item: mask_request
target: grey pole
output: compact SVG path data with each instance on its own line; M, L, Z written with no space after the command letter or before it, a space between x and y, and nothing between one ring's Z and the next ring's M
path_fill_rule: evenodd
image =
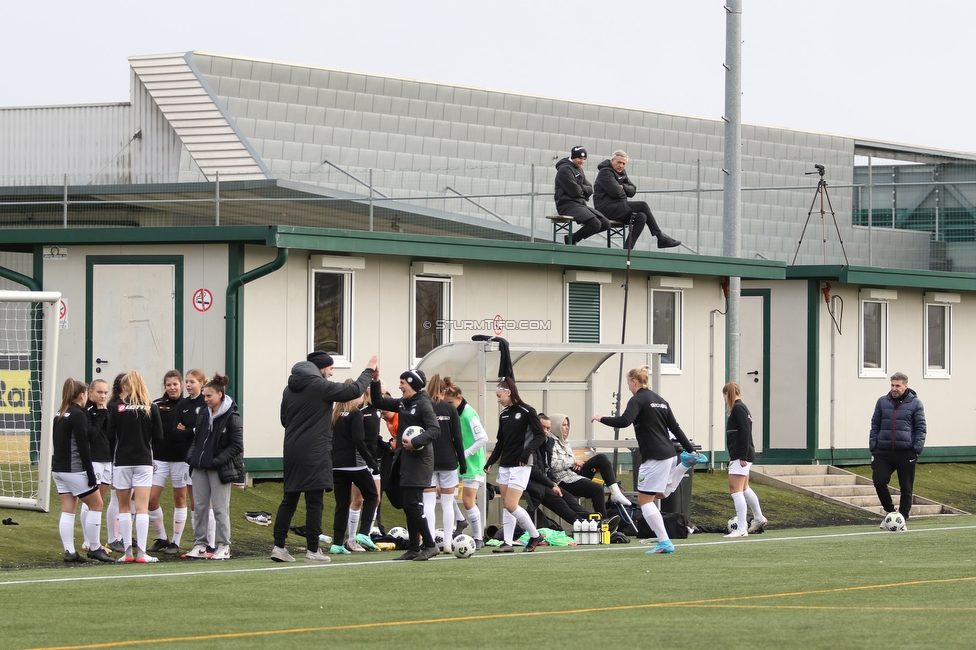
M723 257L738 258L741 254L741 32L742 0L730 0L726 3L727 19L726 23L725 108L723 215ZM741 277L730 277L728 315L729 348L728 352L729 364L728 373L730 381L739 381L740 341L740 311Z
M368 171L369 197L369 232L374 232L374 222L373 199L373 170L371 167Z

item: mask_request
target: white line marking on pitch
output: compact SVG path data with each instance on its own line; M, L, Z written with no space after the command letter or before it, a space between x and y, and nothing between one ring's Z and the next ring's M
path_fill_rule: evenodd
M196 571L160 572L120 575L99 575L0 581L0 587L54 583L164 578L266 572L276 571L357 568L395 563L392 558L388 560L377 560L331 564L298 564L294 565ZM842 533L781 537L753 536L745 539L723 540L681 543L676 545L679 549L684 548L756 542L784 542L798 540L829 539L875 535L891 534L887 531L876 530ZM647 547L643 545L611 546L597 545L560 550L560 552L646 551ZM905 530L906 534L968 530L976 529L976 525L960 526ZM487 554L475 555L472 559L483 559L499 557ZM453 560L457 558L441 557L430 561ZM534 556L545 555L549 553L537 551Z

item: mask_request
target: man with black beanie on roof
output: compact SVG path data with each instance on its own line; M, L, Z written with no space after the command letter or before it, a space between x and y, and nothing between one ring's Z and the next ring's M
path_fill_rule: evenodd
M574 245L591 236L607 230L609 226L609 220L602 214L586 204L593 192L593 187L586 179L582 167L586 160L588 154L583 146L572 147L569 157L559 160L556 164L555 190L554 197L558 215L572 217L580 227L572 237L565 235L564 243Z
M333 487L331 451L332 443L332 411L335 402L349 401L363 395L367 389L377 367L378 357L374 355L356 381L350 384L338 383L329 380L333 372L333 358L325 352L316 351L309 354L306 360L294 365L282 398L280 415L281 423L285 430L283 448L284 495L274 520L274 546L270 559L279 562L295 562L284 545L301 494L305 494L307 551L306 561L327 562L331 559L319 549L319 537L321 533L324 491L331 491Z

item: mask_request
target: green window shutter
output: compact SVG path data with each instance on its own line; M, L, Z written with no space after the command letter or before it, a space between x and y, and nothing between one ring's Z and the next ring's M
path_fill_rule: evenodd
M568 343L600 343L600 284L585 282L573 282L568 284Z

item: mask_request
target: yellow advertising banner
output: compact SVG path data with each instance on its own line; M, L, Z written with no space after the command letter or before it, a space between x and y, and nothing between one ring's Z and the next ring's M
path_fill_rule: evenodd
M31 374L29 370L0 370L0 414L30 414L30 382Z

